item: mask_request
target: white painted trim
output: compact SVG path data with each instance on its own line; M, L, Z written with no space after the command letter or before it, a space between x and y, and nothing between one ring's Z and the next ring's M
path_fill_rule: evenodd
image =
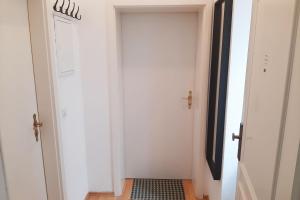
M204 181L205 173L206 157L205 153L206 139L207 111L208 104L209 84L210 68L211 46L212 26L213 16L214 2L210 1L203 7L201 12L201 14L199 10L199 19L198 21L199 25L197 55L197 59L195 79L195 94L198 99L196 99L194 109L194 144L193 177L193 184L195 193L197 197L201 199L204 195L205 179ZM196 158L200 159L197 162ZM197 140L199 142L197 145Z
M294 180L295 172L297 166L297 162L299 141L299 134L295 134L298 129L293 125L292 118L297 119L297 117L293 111L293 106L296 107L294 103L296 98L296 94L295 85L297 85L296 80L299 80L299 74L296 69L297 63L297 52L299 52L300 36L300 1L295 1L295 7L294 26L291 38L291 45L288 76L286 86L286 92L283 112L280 143L279 145L276 164L277 168L275 174L275 178L273 188L273 198L276 199L288 198L292 198ZM294 132L290 131L294 128Z
M124 172L123 137L123 120L122 97L122 91L120 71L119 67L120 59L119 54L117 25L118 21L118 11L121 9L138 9L153 8L158 9L165 8L180 8L193 7L203 12L202 27L206 29L199 34L202 38L199 49L202 56L197 63L200 67L199 73L203 72L208 78L209 60L210 39L212 2L208 0L125 0L114 0L108 2L107 9L108 20L107 25L107 34L108 38L107 42L108 50L109 72L110 100L111 141L112 147L113 185L113 189L116 196L121 195L124 182ZM200 119L206 119L207 87L208 84L206 80L201 80L198 82L203 83L204 86L200 86L201 91L199 93L204 95L203 99L198 98L199 100L203 100L200 107ZM205 160L205 148L204 150L205 138L205 127L204 129L205 124L201 124L201 136L203 140L201 143L203 144L200 155L201 154ZM203 183L198 185L201 187L197 193L199 196L203 194ZM205 169L202 165L202 171Z

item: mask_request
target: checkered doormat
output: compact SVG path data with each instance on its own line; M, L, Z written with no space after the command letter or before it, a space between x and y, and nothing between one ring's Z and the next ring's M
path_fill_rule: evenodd
M183 200L185 199L184 190L182 182L182 180L172 179L134 179L134 181L130 200Z

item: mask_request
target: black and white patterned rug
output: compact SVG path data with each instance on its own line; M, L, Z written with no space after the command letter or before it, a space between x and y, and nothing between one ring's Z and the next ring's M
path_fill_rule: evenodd
M132 191L130 200L185 200L185 196L184 191L182 180L172 179L134 179Z

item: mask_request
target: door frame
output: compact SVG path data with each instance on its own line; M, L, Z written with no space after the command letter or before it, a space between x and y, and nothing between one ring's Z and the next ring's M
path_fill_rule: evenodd
M109 78L110 118L111 135L112 175L113 189L115 196L121 196L124 186L124 126L123 103L122 74L121 46L119 41L121 40L119 27L120 25L120 14L124 11L128 12L135 11L141 12L154 11L169 11L173 9L179 12L192 10L199 13L199 25L197 51L196 68L195 78L194 107L193 136L194 140L193 149L193 179L196 196L201 197L204 193L204 181L203 183L205 160L205 140L206 130L207 108L208 87L210 47L211 35L211 25L213 9L213 2L209 0L174 0L170 1L154 0L112 0L107 3L107 30L108 64L109 70L108 74Z
M43 0L28 0L27 2L30 31L33 69L35 83L37 103L39 118L43 123L45 125L41 129L41 137L43 158L45 178L48 200L64 200L63 181L63 177L61 163L60 149L58 112L56 103L57 101L57 96L55 92L55 76L54 72L55 60L54 33L51 26L53 18L51 1ZM44 51L40 51L40 49L44 49Z
M300 39L300 1L296 1L295 3L293 24L293 28L291 38L290 52L287 77L284 104L281 125L280 135L280 139L276 163L275 178L273 188L272 198L277 199L282 199L282 197L286 197L290 193L290 198L292 198L294 180L296 172L295 172L297 165L298 150L295 146L299 145L290 143L290 140L295 137L293 136L290 128L291 124L288 120L292 114L291 107L294 106L293 99L296 94L296 92L293 88L295 84L296 80L299 80L299 74L296 70L296 64L297 60L296 56L299 48L298 46ZM292 162L286 159L289 157L296 159ZM291 190L287 191L285 187L285 185L289 185ZM285 173L285 170L289 171L289 173Z

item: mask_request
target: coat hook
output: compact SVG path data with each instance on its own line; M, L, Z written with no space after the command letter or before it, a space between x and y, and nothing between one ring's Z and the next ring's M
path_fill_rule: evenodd
M66 9L64 14L65 14L69 16L69 12L70 4L70 0L68 0L68 5Z
M81 20L81 14L79 19L78 16L78 15L80 8L78 5L78 9L75 15L75 18L79 20Z
M54 4L53 8L56 12L60 11L57 9L58 0L56 0L55 4Z
M73 1L73 8L69 16L70 16L74 18L74 13L75 7L75 3Z
M73 6L72 10L70 9L71 5L71 0L69 0L68 1L68 3L65 2L67 1L67 0L63 0L62 4L59 7L59 0L56 0L55 4L53 6L54 11L59 12L63 14L78 20L81 20L81 15L79 15L80 8L78 5L77 10L76 12L76 6L75 2L73 2ZM65 7L65 3L66 4L69 4L66 6L68 7L64 8Z
M60 8L60 12L64 14L63 8L65 3L65 0L63 0L63 3Z

